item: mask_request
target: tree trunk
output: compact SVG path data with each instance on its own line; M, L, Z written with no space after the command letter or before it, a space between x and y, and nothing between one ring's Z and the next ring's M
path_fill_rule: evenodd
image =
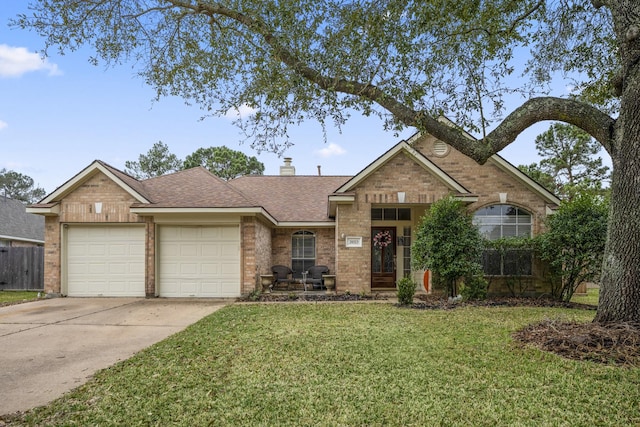
M640 68L635 64L625 79L619 119L616 124L614 141L615 147L610 152L613 163L611 190L611 204L609 216L607 238L602 273L599 308L594 322L631 321L640 322Z

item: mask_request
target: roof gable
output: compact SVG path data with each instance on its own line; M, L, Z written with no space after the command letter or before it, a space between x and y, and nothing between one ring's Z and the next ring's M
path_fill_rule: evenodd
M544 199L547 203L559 205L560 204L560 200L557 196L534 180L526 174L498 154L494 154L487 160L494 164L504 171L511 175L515 178L522 182L535 193ZM443 116L440 116L439 121L460 130L463 134L465 136L471 140L476 141L477 139L470 134L459 127L455 123ZM412 143L424 135L419 132L417 132L409 138L409 143Z
M489 161L496 165L499 168L503 170L522 182L535 193L544 199L548 203L560 205L561 201L557 196L533 179L502 157L496 154L489 158Z
M142 203L149 203L149 200L140 181L99 160L95 161L51 193L35 206L42 205L49 205L60 201L66 196L78 188L89 179L99 172L104 174L135 199Z
M388 162L399 154L404 153L410 158L424 169L441 181L449 189L462 195L470 195L471 193L462 185L431 161L425 156L403 140L397 144L337 189L334 194L346 193L352 191L359 185Z

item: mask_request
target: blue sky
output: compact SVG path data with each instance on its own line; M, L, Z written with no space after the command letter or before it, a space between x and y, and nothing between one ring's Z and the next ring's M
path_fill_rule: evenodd
M123 170L125 161L136 160L159 140L168 145L171 152L182 158L201 147L224 145L258 158L265 166L265 174L278 174L283 158L271 153L254 151L231 122L230 118L218 117L201 120L202 112L195 106L187 106L180 98L164 98L158 102L153 102L154 92L139 79L129 65L106 69L88 64L89 51L68 53L64 56L52 55L43 62L38 53L44 46L43 40L34 33L8 27L9 18L26 10L26 1L0 1L0 167L31 176L37 185L50 193L97 158ZM318 123L310 122L290 132L290 140L296 145L285 152L285 156L292 157L298 175L315 175L320 164L324 175L351 175L357 173L398 141L412 135L416 131L408 128L398 136L384 131L382 120L355 115L340 131L330 130L326 143ZM535 136L547 129L549 124L543 123L530 128L500 154L513 164L528 164L539 160L534 145Z

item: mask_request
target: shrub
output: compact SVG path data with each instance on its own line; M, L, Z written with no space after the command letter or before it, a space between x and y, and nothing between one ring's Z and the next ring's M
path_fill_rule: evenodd
M258 289L253 289L255 290L251 291L247 298L251 301L257 301L260 299L261 295L261 291Z
M460 286L460 293L464 300L481 300L486 299L488 288L488 282L483 276L479 275L475 275L467 278L464 281Z
M416 283L412 279L408 277L403 277L397 284L397 292L398 302L402 305L408 305L412 304L416 288Z
M450 296L454 297L458 295L457 282L461 278L474 276L481 273L482 269L481 261L483 248L483 240L477 227L473 225L473 217L466 209L464 203L450 196L432 204L429 210L424 215L416 232L416 237L412 245L412 266L416 269L431 270L433 274L433 282L435 286L443 286Z
M536 238L537 249L542 260L548 262L553 282L557 285L552 288L554 297L563 301L569 301L578 285L583 282L593 280L597 277L602 265L607 231L608 206L607 202L595 197L587 195L581 195L570 201L562 202L558 210L545 221L547 231Z

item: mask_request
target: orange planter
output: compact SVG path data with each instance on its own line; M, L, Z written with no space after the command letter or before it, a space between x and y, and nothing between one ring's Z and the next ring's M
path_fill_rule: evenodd
M426 270L423 277L423 284L424 290L428 293L430 292L429 283L430 275L430 271L428 270Z

